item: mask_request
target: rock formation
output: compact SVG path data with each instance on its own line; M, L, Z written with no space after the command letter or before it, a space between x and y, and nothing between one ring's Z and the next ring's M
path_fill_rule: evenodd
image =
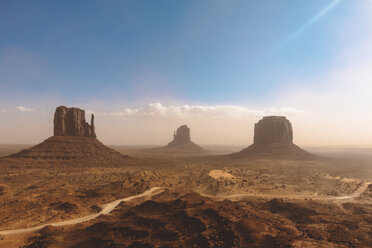
M281 116L269 116L265 117L257 123L255 124L254 135L254 144L260 145L283 144L292 144L293 140L293 132L291 123L285 117Z
M89 125L85 120L85 111L78 108L68 108L64 106L60 106L56 108L54 119L54 136L66 136L85 137L89 137L96 138L95 130L94 125L94 114L91 115L91 124Z
M291 123L283 116L267 116L262 119L257 123L255 124L254 133L254 143L250 146L237 153L231 154L232 157L261 157L291 159L311 159L315 158L315 156L305 151L299 147L293 144L293 132Z
M182 154L186 153L193 154L191 153L198 154L207 153L207 151L193 142L191 141L190 128L186 125L182 125L174 132L173 137L173 141L170 142L167 146L163 147L154 148L143 150L147 152L169 154Z
M190 129L187 125L181 125L174 133L174 137L173 141L169 143L169 145L173 145L186 143L191 142Z
M64 106L60 106L56 108L54 119L54 135L43 142L33 147L21 151L8 157L8 158L23 159L30 159L36 161L58 161L65 160L90 162L88 164L109 162L110 164L118 162L119 163L123 162L123 158L127 157L112 149L102 144L96 137L94 123L94 114L91 115L91 124L89 125L85 120L85 111L78 108L68 108Z
M164 148L176 149L181 152L192 152L201 153L206 152L205 150L193 142L192 143L190 133L190 129L187 125L183 125L178 128L176 132L174 132L174 139Z

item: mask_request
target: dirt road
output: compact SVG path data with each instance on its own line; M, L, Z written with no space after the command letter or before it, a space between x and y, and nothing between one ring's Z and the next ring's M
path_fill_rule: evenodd
M363 193L365 192L365 191L372 182L364 182L362 186L358 188L355 192L349 195L345 196L320 196L314 197L310 196L292 195L286 195L282 196L274 195L256 194L250 193L243 193L228 195L212 195L200 194L203 196L215 199L220 200L228 199L232 201L236 201L246 197L253 197L274 198L299 199L303 199L308 198L306 199L321 200L346 201L348 201L354 199L358 197Z
M45 224L33 227L10 230L6 230L0 231L0 235L7 236L5 235L19 234L39 230L49 225L52 226L63 226L76 224L88 221L96 218L101 215L108 214L114 209L122 202L130 201L134 199L146 196L155 195L160 193L161 191L159 187L154 187L140 194L119 199L102 205L101 208L102 208L100 212L95 214L93 214L86 216L65 221L58 222Z

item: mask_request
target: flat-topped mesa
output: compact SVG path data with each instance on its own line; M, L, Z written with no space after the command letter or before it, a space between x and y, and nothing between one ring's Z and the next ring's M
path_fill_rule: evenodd
M241 151L236 153L230 154L231 157L236 158L245 158L249 157L268 158L284 159L305 160L311 160L316 159L316 156L307 152L294 144L293 143L293 132L291 123L283 116L268 116L265 117L255 124L254 133L254 143Z
M174 134L174 140L172 140L176 143L182 143L191 141L190 130L190 128L186 125L181 125Z
M56 108L54 119L54 136L68 136L83 137L87 137L96 138L94 123L94 114L91 115L91 123L90 125L86 122L85 117L85 111L81 109L77 108L69 108L64 106L60 106Z
M289 120L288 120L283 116L268 116L263 118L259 122L255 124L254 133L254 144L262 146L276 144L293 144L293 133L292 126Z

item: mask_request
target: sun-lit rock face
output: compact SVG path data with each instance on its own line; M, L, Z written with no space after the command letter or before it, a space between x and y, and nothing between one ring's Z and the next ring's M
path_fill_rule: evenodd
M85 111L81 109L77 108L69 108L64 106L60 106L56 108L54 119L54 136L66 136L85 137L89 137L96 138L94 123L94 114L91 115L91 123L90 125L86 122L85 117Z
M255 124L254 135L254 144L259 145L285 144L293 144L293 133L292 126L289 120L288 120L283 116L269 116L265 117Z

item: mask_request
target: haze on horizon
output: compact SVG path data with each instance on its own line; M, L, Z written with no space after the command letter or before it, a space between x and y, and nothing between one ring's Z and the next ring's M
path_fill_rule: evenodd
M95 112L97 137L106 144L140 145L145 144L163 145L170 141L174 130L182 124L190 125L192 140L200 144L240 145L245 147L252 142L254 123L266 115L285 115L292 122L296 144L307 146L372 146L372 140L372 27L372 1L368 0L258 1L139 1L0 1L0 144L35 144L51 136L54 110L59 105L80 107L90 113Z

